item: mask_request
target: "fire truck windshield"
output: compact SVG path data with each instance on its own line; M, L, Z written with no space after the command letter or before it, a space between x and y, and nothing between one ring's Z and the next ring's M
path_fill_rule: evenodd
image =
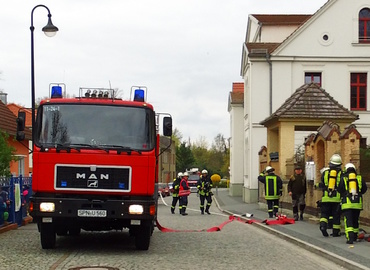
M45 104L40 106L37 116L36 127L36 145L43 147L79 146L79 148L93 148L116 149L118 148L144 151L153 149L155 145L156 129L154 112L147 108L120 106L111 106L95 104Z

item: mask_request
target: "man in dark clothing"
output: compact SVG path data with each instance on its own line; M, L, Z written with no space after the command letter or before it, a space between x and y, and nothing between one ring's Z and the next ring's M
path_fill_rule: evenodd
M292 199L293 213L295 221L298 221L298 207L300 211L300 217L299 215L300 220L303 220L303 215L306 204L305 203L305 195L307 190L306 183L306 178L304 174L302 172L302 168L298 165L296 165L295 168L294 175L292 175L289 181L288 186L288 192Z
M179 193L179 203L180 211L181 215L185 216L189 214L185 212L188 204L188 197L190 194L190 188L188 184L188 176L189 176L188 172L183 173L183 177L180 182Z
M258 177L258 181L259 181L265 185L265 198L267 202L269 218L276 217L279 209L279 199L282 194L282 185L283 187L282 181L280 177L274 174L275 169L270 166L267 166L264 172L261 173Z

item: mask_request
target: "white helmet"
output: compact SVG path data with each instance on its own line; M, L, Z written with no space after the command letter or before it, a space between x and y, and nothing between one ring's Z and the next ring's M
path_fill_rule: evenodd
M183 175L182 171L181 173L180 171L178 174L178 177L182 177Z
M190 173L187 172L183 173L183 176L189 176L189 174Z
M208 174L208 171L204 169L203 171L202 169L202 174Z
M275 169L270 166L267 166L265 170L267 172L275 171L273 170Z
M354 168L352 169L356 170L355 165L351 163L347 163L345 166L346 171L347 170L351 168Z
M342 164L342 160L340 155L338 154L334 154L330 159L330 163L334 165L340 165Z

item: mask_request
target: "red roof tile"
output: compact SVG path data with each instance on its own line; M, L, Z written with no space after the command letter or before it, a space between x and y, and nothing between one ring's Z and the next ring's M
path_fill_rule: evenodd
M17 118L9 108L1 101L0 102L0 130L4 131L10 135L10 136L16 136L17 128L16 118ZM30 129L26 128L25 131L26 139L30 139L32 138L32 134Z
M244 92L244 83L242 82L235 82L233 83L232 92Z

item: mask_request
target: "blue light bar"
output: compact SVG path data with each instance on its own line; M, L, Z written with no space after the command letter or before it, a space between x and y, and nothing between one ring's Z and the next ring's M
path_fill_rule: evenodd
M61 98L62 96L62 87L60 86L52 86L51 94L51 98Z
M144 102L145 93L143 89L136 89L134 92L134 101Z

